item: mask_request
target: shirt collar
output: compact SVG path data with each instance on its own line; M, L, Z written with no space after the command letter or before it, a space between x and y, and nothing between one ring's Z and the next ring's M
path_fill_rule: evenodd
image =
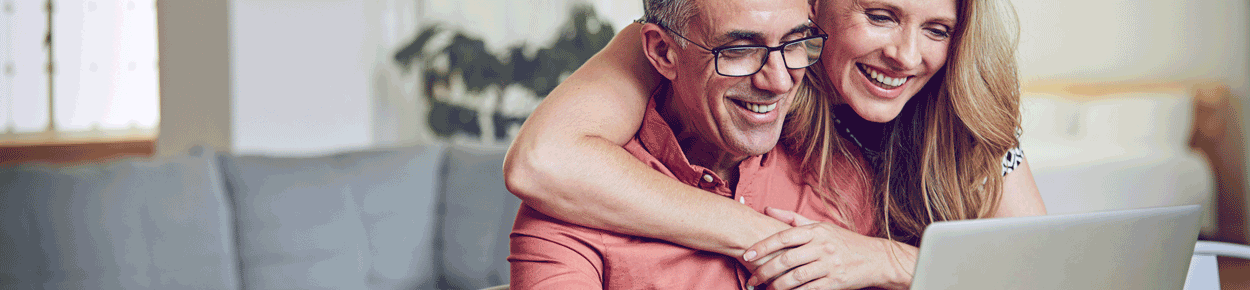
M668 123L658 111L657 104L657 99L669 93L670 85L662 84L655 91L649 101L642 122L640 129L636 136L643 147L673 173L678 180L689 185L711 190L726 196L732 196L732 192L727 187L727 182L711 170L702 166L690 164L675 135ZM756 156L752 156L744 160L739 166L739 187L745 184L743 179L750 179L760 170L769 167L776 163L768 155L781 148L775 148L771 152ZM710 180L704 176L710 176Z

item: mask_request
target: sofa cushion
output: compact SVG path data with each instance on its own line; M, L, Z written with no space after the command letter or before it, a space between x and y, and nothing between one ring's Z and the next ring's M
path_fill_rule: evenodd
M0 168L0 289L240 289L229 207L218 171L211 153L201 155L149 160L127 160L108 164L58 168L43 166L20 166Z
M238 243L243 281L247 288L270 289L409 289L433 280L433 231L435 227L438 180L436 174L441 162L442 146L433 145L384 150L355 152L323 157L301 158L279 158L255 156L231 157L222 159L237 214Z
M440 144L387 152L367 152L344 155L342 161L354 160L356 166L341 168L351 178L346 182L353 188L352 192L360 209L374 263L367 276L370 289L411 289L421 283L433 283L438 267L434 264L436 252L434 248L438 218L437 212L438 190L442 185L439 170L442 166L444 149Z
M509 282L509 265L506 258L509 253L509 234L521 201L506 190L503 180L502 167L505 152L505 148L457 146L449 149L447 154L443 195L442 252L443 281L438 288L453 289L479 289L501 284Z

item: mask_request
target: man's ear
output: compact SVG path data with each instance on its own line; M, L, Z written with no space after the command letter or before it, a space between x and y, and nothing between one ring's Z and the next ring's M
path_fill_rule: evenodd
M816 12L818 9L819 5L821 5L822 0L810 0L809 3L809 7L810 11L809 14L808 19L813 21L817 19Z
M673 40L671 35L669 35L665 29L655 24L648 23L643 25L641 33L644 54L658 72L666 78L670 80L675 79L677 65L676 61L677 57Z

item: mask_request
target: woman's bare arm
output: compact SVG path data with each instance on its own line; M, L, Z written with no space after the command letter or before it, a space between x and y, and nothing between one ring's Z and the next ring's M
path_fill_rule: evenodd
M505 182L509 190L538 211L575 224L627 234L661 239L689 247L739 257L749 245L789 226L759 213L734 201L681 183L650 168L622 148L638 130L651 92L663 80L643 55L639 24L633 24L623 29L609 44L556 88L529 117L509 149L504 165Z
M1046 215L1047 212L1034 179L1031 172L1027 158L1024 158L1020 164L1011 172L1004 176L1003 186L1004 188L1003 193L999 207L993 216L998 217L1027 216Z

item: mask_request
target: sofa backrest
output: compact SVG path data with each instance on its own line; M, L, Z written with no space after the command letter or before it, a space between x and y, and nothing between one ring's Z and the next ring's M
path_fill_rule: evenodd
M442 274L437 289L481 289L509 282L509 265L506 259L509 253L509 235L521 201L506 190L503 180L502 166L506 149L495 147L455 146L448 149L445 162L441 207L440 245Z
M144 160L134 159L98 165L61 168L40 165L0 167L0 277L0 289L18 288L89 289L476 289L508 283L508 235L520 201L506 190L501 176L505 147L442 146L437 144L352 152L316 157L233 156L209 152L188 156Z
M0 289L240 289L230 208L214 158L211 153L197 155L147 160L132 159L105 164L60 168L38 165L0 167Z
M300 158L282 158L258 156L222 156L221 161L236 214L237 238L243 284L248 288L262 289L430 289L437 281L435 233L438 223L438 201L444 148L441 144L381 150L352 152L322 157Z
M272 289L478 289L508 282L508 238L520 201L506 190L502 177L502 165L506 148L457 145L423 145L419 146L352 152L322 157L281 158L257 156L222 156L221 160L235 212L242 279L245 288Z

